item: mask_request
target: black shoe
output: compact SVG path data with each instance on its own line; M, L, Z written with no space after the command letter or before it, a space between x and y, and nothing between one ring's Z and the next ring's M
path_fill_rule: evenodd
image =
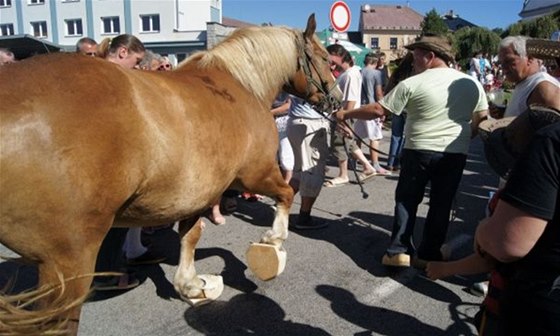
M309 230L325 228L327 225L328 227L328 222L327 222L323 220L319 221L315 220L311 217L306 218L308 219L303 220L299 220L295 223L297 224L292 225L293 228L303 230Z

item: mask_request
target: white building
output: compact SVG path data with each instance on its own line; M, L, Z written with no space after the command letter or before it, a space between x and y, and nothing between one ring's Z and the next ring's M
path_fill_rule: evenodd
M0 0L0 39L12 35L16 36L26 34L61 46L66 50L74 50L76 42L83 37L91 37L99 43L105 38L125 33L134 35L140 39L148 49L180 61L194 51L208 48L207 30L219 35L226 35L228 28L222 26L222 7L221 0Z

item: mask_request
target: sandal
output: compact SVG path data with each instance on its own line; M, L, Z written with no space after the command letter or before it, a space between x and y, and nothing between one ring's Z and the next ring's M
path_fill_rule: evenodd
M243 192L240 197L249 202L256 202L262 199L263 198L262 196L258 194L254 194L249 192Z
M392 174L393 173L389 170L384 169L380 167L378 168L376 168L374 175L387 176L391 176Z
M340 177L336 177L332 179L324 182L323 186L326 187L336 187L350 183L348 178L344 179Z
M141 282L132 274L128 273L124 273L119 276L112 276L109 280L105 281L93 281L94 290L99 291L125 290L127 290L138 286Z
M357 178L360 183L362 183L371 178L372 178L377 175L377 172L375 170L374 172L367 174L366 174L363 172L357 174Z

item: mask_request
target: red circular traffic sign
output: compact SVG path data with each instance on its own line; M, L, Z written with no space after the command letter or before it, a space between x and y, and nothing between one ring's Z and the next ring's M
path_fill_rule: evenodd
M331 24L334 29L339 32L343 32L347 31L350 25L351 18L351 14L350 10L348 6L345 2L341 1L337 1L331 6L330 13L330 18Z

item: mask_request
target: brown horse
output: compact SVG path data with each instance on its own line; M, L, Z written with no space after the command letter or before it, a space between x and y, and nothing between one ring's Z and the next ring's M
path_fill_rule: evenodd
M41 56L0 68L0 109L0 242L25 258L38 263L39 286L60 283L60 274L65 279L78 278L66 283L63 294L59 291L43 300L40 307L48 307L61 296L69 302L85 297L89 291L96 258L101 242L111 227L151 226L182 220L181 259L174 281L175 287L183 298L204 298L204 283L194 269L194 250L202 229L201 214L218 200L224 190L232 187L270 196L277 201L277 210L272 228L263 235L260 242L280 247L288 234L288 216L293 197L293 191L283 180L275 159L278 143L275 126L269 108L281 88L306 99L321 109L329 108L341 96L339 91L329 93L335 85L329 68L327 52L315 35L316 22L312 14L304 32L286 27L255 27L238 30L213 49L193 55L172 72L147 72L124 69L104 60L65 54ZM55 317L69 319L71 332L76 333L81 304Z

